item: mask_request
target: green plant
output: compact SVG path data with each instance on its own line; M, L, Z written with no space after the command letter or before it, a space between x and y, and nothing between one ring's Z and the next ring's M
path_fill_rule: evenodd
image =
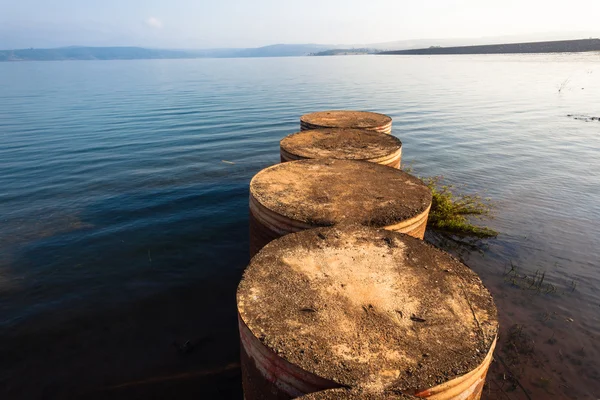
M480 196L467 194L457 193L456 188L451 185L443 184L443 177L433 177L424 179L424 181L430 189L432 193L432 204L428 221L428 228L439 232L463 237L488 238L497 236L497 232L486 227L477 226L470 222L469 217L482 218L491 216L491 212L493 205L489 199L484 199Z

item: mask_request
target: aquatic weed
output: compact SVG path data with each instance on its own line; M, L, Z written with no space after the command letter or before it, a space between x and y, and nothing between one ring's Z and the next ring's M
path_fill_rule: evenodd
M514 264L512 260L510 262L510 270L504 273L504 278L505 282L510 283L512 286L539 294L557 294L557 287L551 283L545 282L546 271L536 270L533 275L519 272L518 266Z
M477 226L470 221L469 217L481 219L486 217L490 218L493 205L490 199L485 199L478 195L459 193L453 185L444 184L441 176L425 178L424 181L430 189L432 193L432 203L428 221L428 228L435 230L439 232L464 237L473 237L481 239L495 237L499 234L495 231L486 227Z

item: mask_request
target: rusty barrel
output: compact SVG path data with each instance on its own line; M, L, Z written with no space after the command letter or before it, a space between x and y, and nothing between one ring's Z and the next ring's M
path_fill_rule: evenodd
M432 198L431 191L421 180L403 171L370 162L347 160L312 160L308 159L283 163L264 169L254 176L250 184L249 208L250 214L250 255L254 255L267 243L274 239L289 233L316 227L330 226L346 221L354 221L360 224L402 232L423 239Z
M419 400L416 397L397 393L372 393L359 390L354 390L343 388L338 388L336 389L330 389L305 395L301 397L297 397L298 400Z
M356 160L372 162L396 168L400 167L401 160L402 144L399 139L391 135L379 132L362 129L334 128L318 129L301 131L287 136L280 141L280 152L281 162L305 159L337 159Z
M390 134L392 127L392 118L386 115L372 112L345 110L331 110L311 113L301 116L300 121L301 130L306 130L324 128L343 128L366 129Z
M480 398L496 341L498 327L496 307L490 294L476 274L455 258L418 239L400 233L356 225L344 225L313 229L287 235L268 244L252 259L237 289L238 318L241 342L243 388L246 400L263 399L289 399L329 389L346 388L374 394L397 393L437 400L474 400Z

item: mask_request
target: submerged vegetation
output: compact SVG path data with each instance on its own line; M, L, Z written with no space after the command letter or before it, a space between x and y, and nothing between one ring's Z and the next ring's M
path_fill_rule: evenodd
M485 199L478 195L474 195L458 193L455 187L451 185L444 184L442 177L425 178L424 180L432 192L432 204L428 221L428 228L441 233L464 237L476 238L481 239L495 237L499 234L491 229L473 224L469 218L481 219L487 217L491 217L491 213L493 205L489 199Z
M569 284L560 288L546 280L546 271L539 269L532 273L522 269L511 260L504 273L504 281L512 286L529 292L535 294L547 294L562 295L574 292L577 287L577 283L575 280L571 280Z
M505 282L509 283L513 286L525 290L529 290L536 293L548 294L555 293L557 289L555 285L544 281L546 273L545 271L536 270L533 275L519 272L517 265L510 261L510 270L504 274L504 278Z

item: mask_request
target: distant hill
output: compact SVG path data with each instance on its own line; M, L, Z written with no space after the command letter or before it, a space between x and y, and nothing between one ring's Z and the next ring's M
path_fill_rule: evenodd
M519 43L452 47L448 47L434 46L427 48L390 51L385 51L378 54L393 55L432 55L455 54L508 54L531 53L552 53L600 51L600 39L582 39L580 40L552 41L541 42Z
M330 48L329 46L312 44L277 44L263 47L244 49L237 52L235 56L238 57L275 57L298 56L304 56Z
M72 60L121 60L144 59L185 58L190 58L190 54L184 51L168 50L157 50L134 47L65 47L67 48L47 49L31 49L9 50L0 51L0 61L49 61Z
M0 50L0 61L53 61L76 60L122 60L145 59L179 59L202 58L255 57L273 57L302 56L321 51L329 46L304 44L290 45L280 44L256 48L238 49L179 50L171 50L151 49L136 47L69 47L50 49L36 49Z
M331 49L315 53L311 53L310 55L315 56L325 56L348 55L358 55L371 54L375 54L380 51L376 49L364 48L355 48L347 49L341 48L339 49Z

